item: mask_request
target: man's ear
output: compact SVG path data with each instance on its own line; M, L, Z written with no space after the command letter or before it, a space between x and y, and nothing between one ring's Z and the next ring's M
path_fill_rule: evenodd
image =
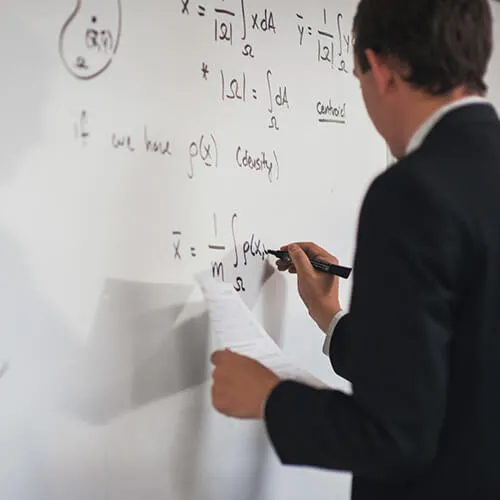
M380 96L385 95L393 89L396 82L396 75L393 69L389 65L386 57L376 53L371 49L367 49L365 53L371 68L372 77L374 81L377 90Z

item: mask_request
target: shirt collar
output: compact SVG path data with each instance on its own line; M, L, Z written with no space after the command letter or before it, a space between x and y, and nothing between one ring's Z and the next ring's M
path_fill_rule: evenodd
M413 135L407 147L406 152L407 155L416 150L420 147L430 132L445 115L454 110L468 105L477 104L488 104L488 102L485 98L477 96L470 96L451 103L440 108L425 121Z

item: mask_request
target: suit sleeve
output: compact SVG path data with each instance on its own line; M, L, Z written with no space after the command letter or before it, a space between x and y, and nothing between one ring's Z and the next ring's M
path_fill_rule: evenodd
M265 416L268 433L275 449L283 463L349 471L367 478L388 481L413 477L431 462L435 456L446 409L446 393L452 324L451 315L459 271L462 233L458 220L419 179L397 166L374 182L368 192L360 216L350 315L343 319L339 337L331 346L332 361L338 372L352 381L353 395L331 390L318 390L290 381L280 383L268 399Z

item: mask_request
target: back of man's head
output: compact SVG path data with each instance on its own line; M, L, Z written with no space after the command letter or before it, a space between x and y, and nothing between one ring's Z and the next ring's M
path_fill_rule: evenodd
M361 72L365 73L371 69L365 54L366 49L372 49L375 53L393 58L402 64L405 69L403 79L413 87L434 96L439 96L447 94L457 87L465 87L470 93L484 95L487 89L484 79L492 52L492 13L488 0L361 0L354 22L355 50Z

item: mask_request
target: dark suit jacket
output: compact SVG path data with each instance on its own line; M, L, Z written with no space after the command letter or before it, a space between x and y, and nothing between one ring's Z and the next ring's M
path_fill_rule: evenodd
M360 214L350 314L340 321L332 339L330 356L335 372L353 383L353 396L331 390L318 390L290 381L281 382L271 395L266 406L266 422L270 438L283 463L354 472L352 499L362 500L500 500L500 122L492 106L479 104L458 108L444 117L429 134L422 147L379 176L369 189Z

